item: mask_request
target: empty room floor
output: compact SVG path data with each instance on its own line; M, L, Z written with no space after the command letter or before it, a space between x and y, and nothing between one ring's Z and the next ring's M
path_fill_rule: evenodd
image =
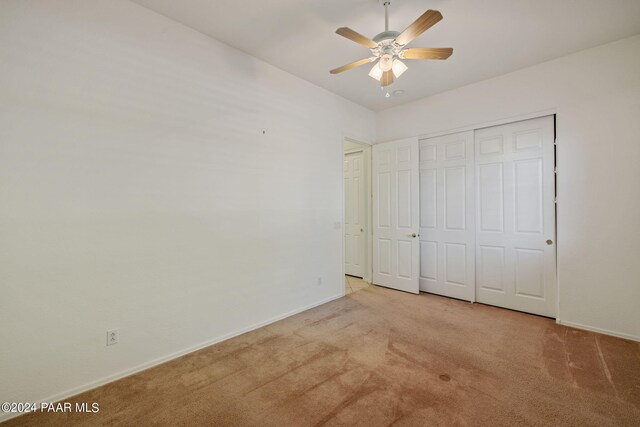
M564 327L547 318L425 294L417 296L370 285L337 300L80 395L67 401L100 403L100 411L95 414L31 414L9 421L6 425L106 425L161 424L235 426L311 426L326 425L399 426L467 424L476 425L640 425L640 343Z

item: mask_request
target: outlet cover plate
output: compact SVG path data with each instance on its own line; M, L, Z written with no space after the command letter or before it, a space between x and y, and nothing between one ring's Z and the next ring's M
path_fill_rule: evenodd
M119 333L118 329L112 329L107 331L107 346L113 345L118 343L119 339Z

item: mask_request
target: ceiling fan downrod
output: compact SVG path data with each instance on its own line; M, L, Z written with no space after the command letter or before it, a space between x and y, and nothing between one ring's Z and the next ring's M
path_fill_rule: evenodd
M389 30L389 23L388 6L390 5L390 1L385 1L383 4L385 8L385 32L388 32Z

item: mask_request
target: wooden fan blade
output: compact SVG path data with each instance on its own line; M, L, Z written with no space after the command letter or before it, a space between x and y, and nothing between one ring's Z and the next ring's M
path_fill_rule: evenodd
M394 82L394 77L393 73L390 69L389 71L383 72L382 76L380 79L381 86L384 87L390 85Z
M377 57L371 57L369 58L365 58L337 68L330 71L331 74L337 74L360 66L374 61Z
M409 59L432 59L443 60L449 58L453 52L453 48L410 48L402 51L402 58Z
M370 49L377 48L378 44L366 37L362 35L347 27L341 27L336 30L336 33L342 36L362 45Z
M406 45L438 22L443 19L443 18L440 12L435 10L428 10L408 27L396 38L396 42L401 45Z

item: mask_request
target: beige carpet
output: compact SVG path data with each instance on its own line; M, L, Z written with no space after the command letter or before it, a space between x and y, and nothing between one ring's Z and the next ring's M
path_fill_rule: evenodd
M7 425L112 425L325 426L518 425L640 425L640 344L559 326L552 320L482 305L462 302L426 294L417 296L373 286L333 302L83 394L68 401L99 402L101 411L96 414L31 414L10 421Z

